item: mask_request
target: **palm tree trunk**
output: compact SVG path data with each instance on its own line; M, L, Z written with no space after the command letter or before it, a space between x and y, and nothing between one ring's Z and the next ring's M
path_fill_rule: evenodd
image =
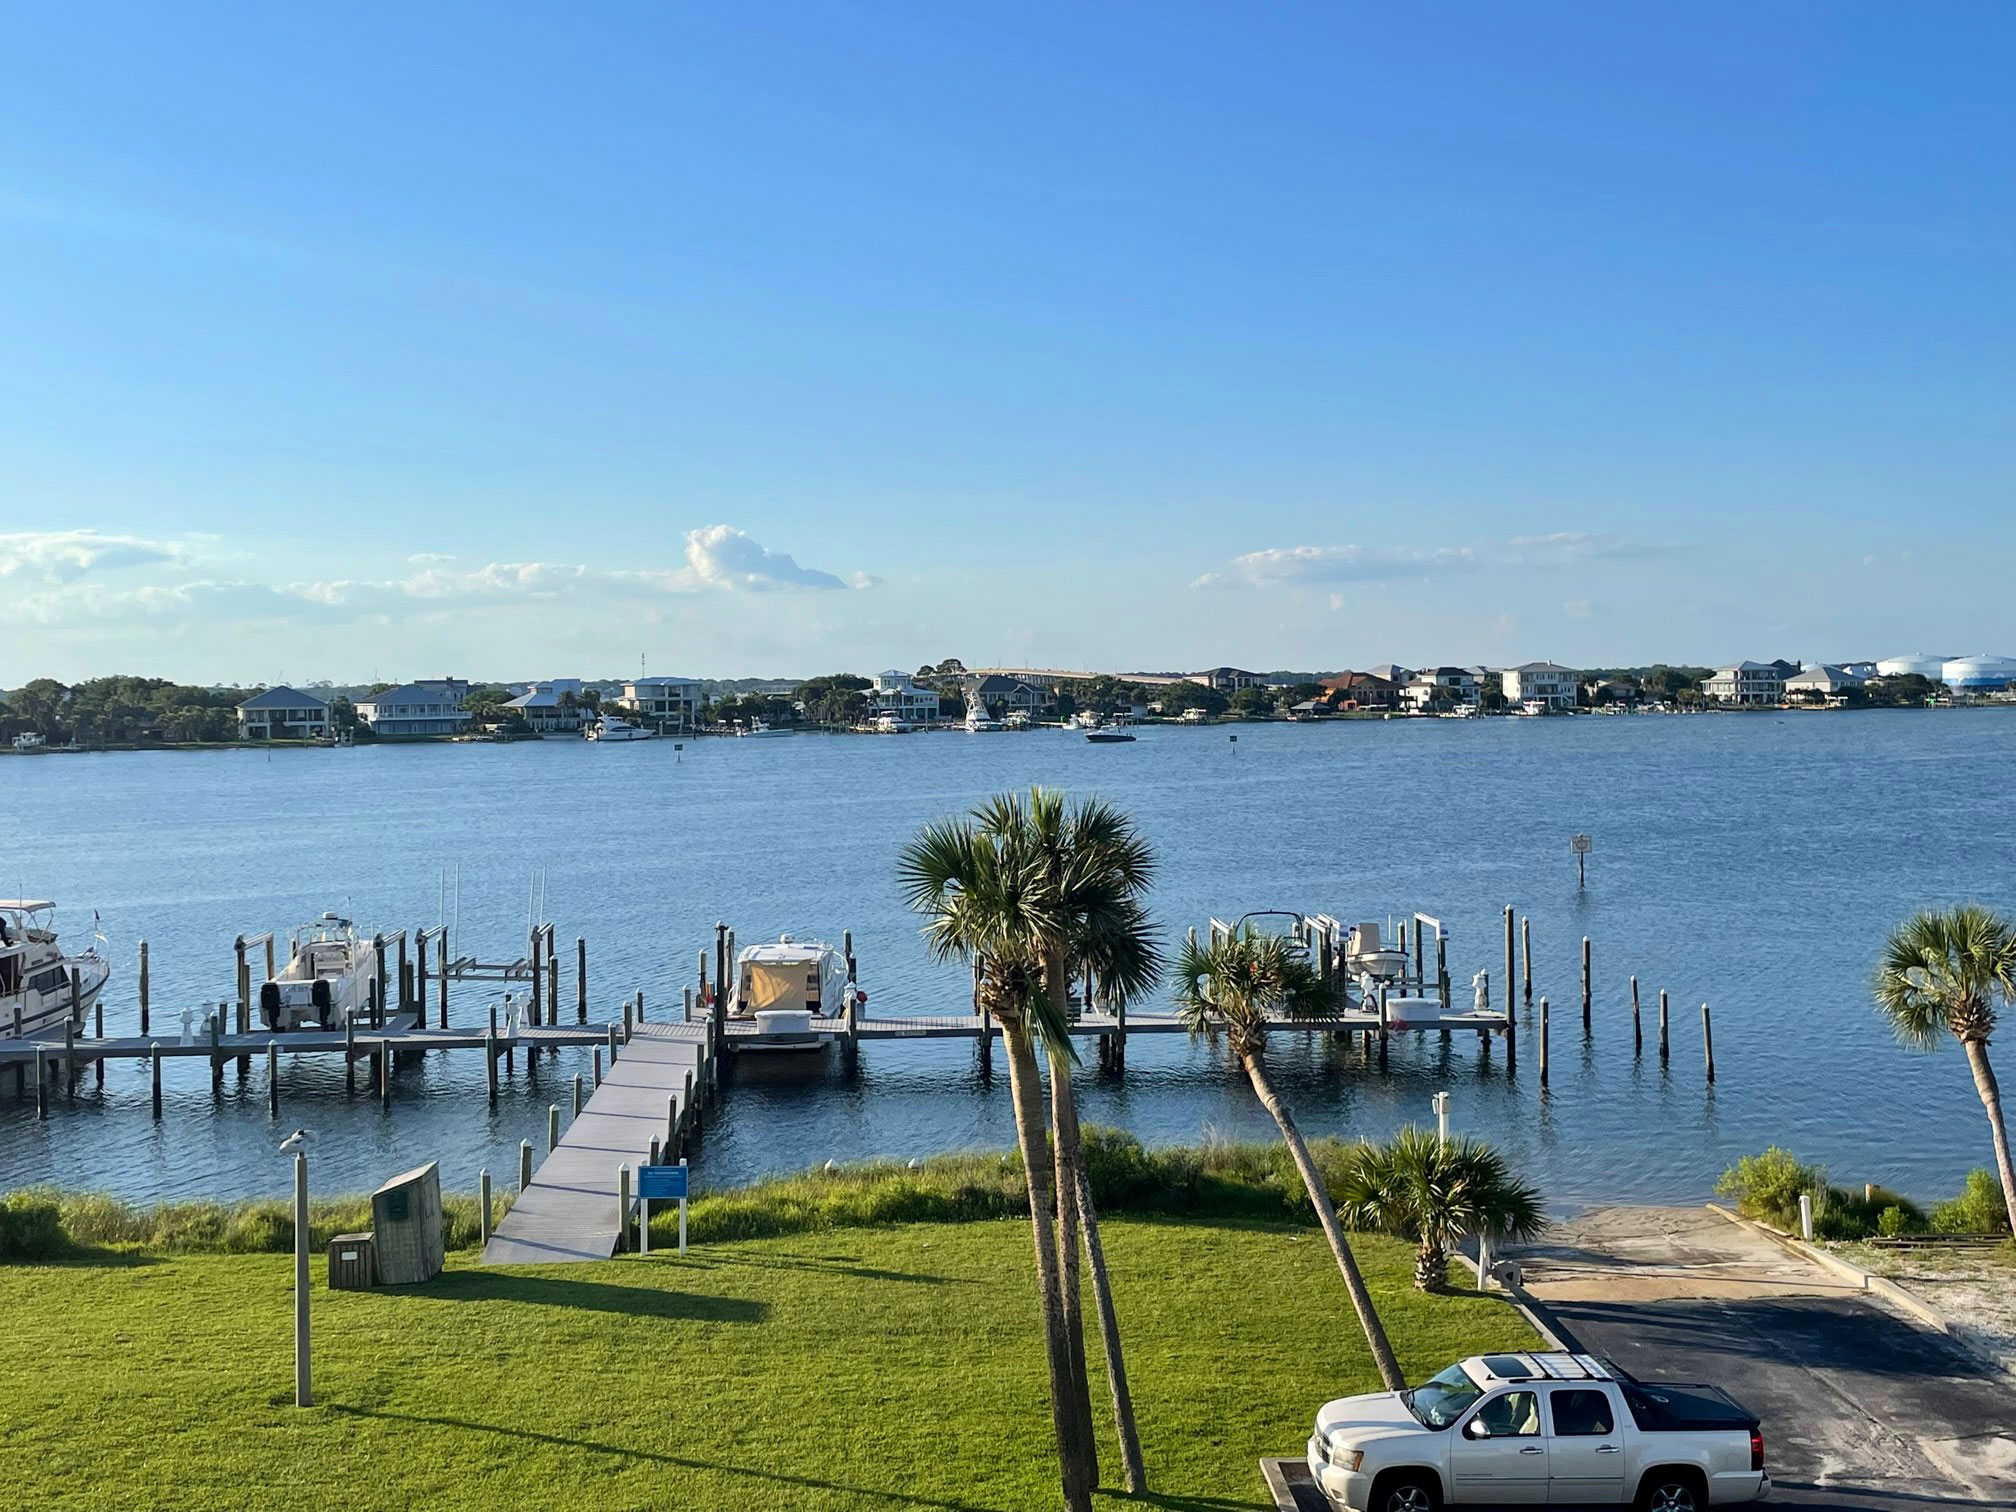
M1079 1205L1110 1384L1128 1492L1135 1495L1145 1494L1148 1488L1108 1274L1088 1176L1081 1161L1077 1174Z
M1048 1163L1045 1159L1040 1079L1028 1023L1019 1021L1013 1028L1003 1023L1018 1139L1026 1173L1049 1376L1052 1414L1062 1474L1064 1500L1070 1512L1091 1512L1091 1483L1083 1478L1077 1414L1074 1410L1069 1354L1057 1265Z
M1279 1126L1342 1273L1348 1294L1386 1389L1393 1391L1406 1390L1406 1382L1373 1305L1322 1178L1289 1111L1274 1091L1258 1052L1245 1053L1241 1058L1259 1099Z
M1081 1467L1089 1485L1098 1485L1097 1438L1092 1416L1084 1334L1081 1281L1079 1179L1084 1166L1069 1063L1060 1053L1050 1056L1053 1149L1056 1169L1057 1228L1060 1286L1074 1394L1072 1406L1085 1456Z
M1446 1284L1448 1259L1447 1254L1440 1244L1431 1239L1424 1238L1419 1245L1415 1270L1415 1286L1422 1291L1441 1290Z
M2016 1234L2016 1164L2012 1164L2011 1150L1999 1092L1999 1085L1988 1059L1986 1041L1969 1039L1963 1042L1979 1095L1989 1118L1998 1173L2012 1232Z

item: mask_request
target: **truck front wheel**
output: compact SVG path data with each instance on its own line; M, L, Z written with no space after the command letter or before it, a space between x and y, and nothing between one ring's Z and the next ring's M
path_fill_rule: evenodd
M1708 1502L1705 1487L1696 1472L1678 1468L1657 1469L1647 1474L1641 1483L1636 1505L1638 1512L1705 1512Z
M1387 1473L1376 1480L1369 1502L1369 1512L1439 1512L1441 1501L1439 1485L1432 1477L1417 1471L1402 1470Z

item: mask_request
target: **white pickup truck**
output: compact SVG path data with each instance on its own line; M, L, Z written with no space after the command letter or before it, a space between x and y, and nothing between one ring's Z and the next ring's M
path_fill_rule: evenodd
M1595 1356L1562 1353L1504 1354L1465 1359L1414 1390L1340 1398L1321 1408L1307 1449L1309 1469L1330 1504L1341 1512L1430 1512L1449 1505L1633 1505L1645 1512L1700 1512L1704 1507L1763 1500L1771 1494L1759 1421L1720 1390L1708 1385L1640 1382Z

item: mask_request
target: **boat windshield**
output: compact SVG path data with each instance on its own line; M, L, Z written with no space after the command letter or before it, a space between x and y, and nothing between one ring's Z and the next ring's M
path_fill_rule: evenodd
M1482 1393L1459 1364L1450 1366L1421 1387L1401 1393L1402 1401L1416 1418L1429 1428L1448 1428Z

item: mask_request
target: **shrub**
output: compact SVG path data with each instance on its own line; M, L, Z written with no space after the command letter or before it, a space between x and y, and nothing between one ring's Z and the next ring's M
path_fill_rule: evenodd
M1790 1152L1776 1145L1759 1154L1744 1157L1723 1173L1716 1186L1717 1194L1733 1199L1742 1215L1795 1231L1799 1225L1799 1198L1803 1193L1815 1197L1816 1232L1829 1195L1822 1166L1803 1164Z
M1903 1206L1893 1203L1882 1208L1877 1217L1877 1233L1884 1237L1895 1237L1910 1231L1912 1226Z
M1986 1168L1977 1168L1968 1174L1960 1195L1935 1207L1931 1215L1931 1226L1936 1232L1960 1234L2008 1234L2010 1230L2006 1206L1999 1182L1994 1172Z
M62 1255L69 1247L62 1227L58 1203L53 1194L45 1191L26 1190L13 1193L0 1202L0 1261L19 1262L51 1259Z

